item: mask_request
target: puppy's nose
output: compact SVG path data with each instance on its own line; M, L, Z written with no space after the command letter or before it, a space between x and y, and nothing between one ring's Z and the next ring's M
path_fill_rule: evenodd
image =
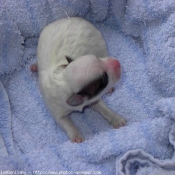
M116 59L112 58L108 58L106 63L107 67L107 68L117 80L120 78L121 74L121 67L120 62Z
M120 62L116 59L112 58L108 58L107 64L113 69L116 70L120 69L121 65L120 67Z
M111 66L115 69L120 69L121 65L120 67L120 62L118 60L114 59L112 59L111 62L112 65Z

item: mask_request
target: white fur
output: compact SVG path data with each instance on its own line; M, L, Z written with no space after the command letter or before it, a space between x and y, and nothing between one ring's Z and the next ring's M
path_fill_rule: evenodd
M101 100L101 96L107 92L118 80L120 76L120 72L116 73L113 69L110 68L109 61L112 58L107 58L107 51L105 42L100 32L91 24L83 19L74 17L74 18L61 19L50 24L44 28L40 36L38 45L37 56L40 88L45 101L51 113L59 125L61 125L64 130L73 142L82 142L84 139L78 130L69 118L68 114L75 110L81 111L83 107L96 102L93 108L103 115L113 126L117 128L126 124L125 120L112 112ZM76 106L71 106L66 102L69 97L77 92L95 77L101 75L105 70L109 78L109 82L106 88L95 97L89 100L83 97L83 104ZM74 61L69 64L65 57L66 56L70 56Z

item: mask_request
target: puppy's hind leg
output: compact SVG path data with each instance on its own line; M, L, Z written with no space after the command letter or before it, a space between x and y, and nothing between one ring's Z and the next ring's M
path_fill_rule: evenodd
M56 118L57 123L63 128L63 130L67 133L68 137L72 140L70 141L80 143L83 142L85 140L84 137L83 137L78 129L73 123L69 116L62 116L64 117Z
M34 65L33 63L30 67L31 71L36 72L38 72L38 67L36 62Z
M126 120L122 117L114 113L114 111L113 111L101 100L97 101L99 102L93 104L91 107L104 117L106 119L107 119L108 122L113 125L114 128L118 128L126 125Z

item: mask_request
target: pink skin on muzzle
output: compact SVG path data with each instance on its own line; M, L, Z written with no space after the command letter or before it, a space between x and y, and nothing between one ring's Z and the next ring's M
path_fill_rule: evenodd
M112 73L115 77L117 81L120 77L121 75L121 68L120 63L117 59L109 58L105 61L106 67L106 69L113 72Z

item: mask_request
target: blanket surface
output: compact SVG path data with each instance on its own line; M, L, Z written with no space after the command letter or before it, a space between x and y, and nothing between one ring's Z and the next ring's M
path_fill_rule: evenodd
M126 0L22 0L0 0L0 31L1 35L0 42L0 159L0 172L6 174L91 174L114 175L175 175L175 82L175 0ZM72 119L86 139L86 141L80 144L74 144L70 142L67 136L55 122L42 99L38 85L38 74L30 71L30 65L36 62L36 53L38 38L40 33L44 26L55 20L73 16L79 16L93 23L101 32L104 37L107 44L109 55L117 58L120 62L122 66L122 76L120 82L115 86L115 90L111 95L107 95L103 97L106 104L117 113L123 116L127 119L127 126L117 129L113 129L104 118L90 108L85 109L84 113L75 112L70 115Z

